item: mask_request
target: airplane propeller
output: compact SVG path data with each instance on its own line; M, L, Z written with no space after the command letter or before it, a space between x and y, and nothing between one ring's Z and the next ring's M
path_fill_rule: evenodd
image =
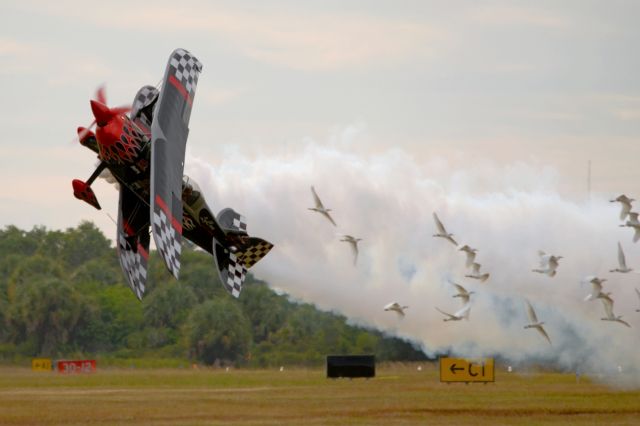
M100 110L106 110L112 115L125 114L132 110L132 106L120 106L112 108L106 107L107 103L106 92L105 86L101 84L96 90L93 101L91 99L92 108L95 118L95 113L96 109L94 106L95 100L106 108L100 108ZM84 138L91 134L93 128L96 124L96 117L87 127L78 127L78 133L77 138L72 141L74 142L78 141L82 142Z

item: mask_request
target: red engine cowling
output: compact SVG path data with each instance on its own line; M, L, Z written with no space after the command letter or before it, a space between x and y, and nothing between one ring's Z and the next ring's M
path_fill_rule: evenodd
M75 197L86 202L94 207L99 210L101 209L94 192L90 186L86 183L78 179L73 179L72 184L73 188Z

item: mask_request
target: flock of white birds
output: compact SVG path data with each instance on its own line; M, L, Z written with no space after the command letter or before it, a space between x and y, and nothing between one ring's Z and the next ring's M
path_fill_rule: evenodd
M455 246L466 255L465 266L472 271L464 276L485 283L490 277L490 273L481 271L482 265L475 260L478 250L467 245L459 245L452 233L448 232L435 212L433 216L437 231L432 237L444 239ZM622 319L622 315L615 315L613 310L614 304L612 293L603 291L603 283L608 280L595 276L586 276L580 284L591 284L591 293L585 297L585 301L601 300L606 315L600 320L620 323L628 327L632 326ZM640 241L640 222L638 218L639 213L632 211L632 204L635 200L623 194L610 201L621 204L620 220L626 222L619 227L629 227L634 229L633 243ZM467 291L461 284L449 281L457 292L453 297L461 300L462 306L459 310L452 314L435 307L441 313L445 316L444 321L453 321L468 320L472 304L471 296L475 291ZM552 278L556 275L562 256L539 251L539 266L531 271L542 274ZM535 328L551 345L551 339L543 326L544 322L539 320L533 307L529 301L525 299L525 307L529 323L524 325L524 329ZM331 209L325 208L312 185L311 190L314 201L315 207L309 209L322 215L335 226L337 226L330 214ZM611 269L610 273L627 273L634 271L627 265L622 245L618 241L618 267ZM352 249L355 265L358 255L358 242L363 239L344 234L339 241L350 243ZM403 317L408 306L403 305L395 301L384 306L384 311L392 311ZM634 289L640 302L640 290ZM640 308L635 311L640 312Z

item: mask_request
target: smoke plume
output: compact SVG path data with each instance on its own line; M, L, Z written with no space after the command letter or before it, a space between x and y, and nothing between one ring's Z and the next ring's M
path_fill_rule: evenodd
M325 144L307 140L295 151L249 156L230 150L212 167L208 161L188 154L185 172L198 182L215 212L230 205L247 217L250 233L275 243L275 249L252 270L257 278L266 280L273 288L323 309L340 312L354 322L417 342L428 356L446 352L462 356L501 356L516 364L533 361L568 371L596 372L607 376L621 368L627 381L640 386L640 313L635 312L640 306L633 287L640 287L638 274L612 274L607 271L617 266L617 242L621 240L630 267L640 268L638 245L632 244L633 229L619 227L619 205L607 202L612 194L593 194L589 203L565 199L555 190L559 174L552 169L519 163L499 167L481 158L462 170L448 166L446 159L437 158L420 165L408 153L395 148L374 154L357 153L346 139L353 138L353 127ZM478 249L476 261L492 276L484 283L466 278L465 257L453 244L435 237L434 210L458 242ZM591 287L579 282L590 274L608 278L604 290L613 294L615 315L622 315L633 327L601 320L605 313L600 300L583 302ZM462 306L449 279L474 291L469 321L444 322L436 307L453 314ZM538 266L538 250L563 256L556 276L552 278L530 271ZM550 345L533 329L522 328L528 321L523 300L530 300L554 345ZM331 208L337 227L307 207L314 207L310 188L313 184L326 208ZM339 241L341 233L363 238L356 267L348 244ZM381 308L392 300L410 306L404 319Z

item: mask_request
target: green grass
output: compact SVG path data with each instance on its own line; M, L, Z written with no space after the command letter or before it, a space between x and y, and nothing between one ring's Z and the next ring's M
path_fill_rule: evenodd
M577 384L574 375L547 373L521 375L504 373L497 367L495 384L443 384L439 382L437 366L424 364L420 373L413 364L378 366L376 379L369 380L327 380L322 369L251 370L197 369L132 369L104 368L91 375L63 375L56 373L37 373L24 368L0 367L0 425L156 424L161 425L245 424L271 425L288 424L334 425L355 424L443 424L447 425L476 424L508 425L517 424L598 425L602 424L637 425L640 421L640 391L617 389L585 380Z

